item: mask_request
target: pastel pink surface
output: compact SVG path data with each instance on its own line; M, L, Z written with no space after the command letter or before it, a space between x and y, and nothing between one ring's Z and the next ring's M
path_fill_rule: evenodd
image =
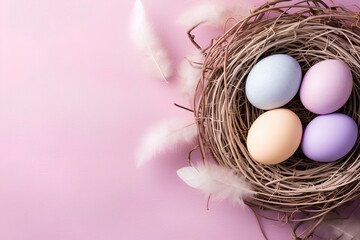
M212 203L208 212L206 208L207 198L184 184L176 175L176 169L187 165L186 157L188 149L184 147L162 156L140 169L135 169L134 152L143 132L151 125L161 119L173 116L190 114L174 107L171 103L187 104L177 93L175 84L165 84L142 71L141 59L134 49L128 37L129 14L134 1L66 0L47 0L25 1L1 0L0 15L0 221L0 239L13 240L68 240L171 239L175 240L192 239L262 239L255 217L249 209L224 203ZM181 12L196 2L190 0L173 2L162 0L144 0L144 5L155 25L157 31L167 47L174 62L178 62L193 49L186 36L187 29L175 23L176 18ZM269 239L288 239L290 231L286 225L262 220Z
M326 114L334 112L341 108L347 101L351 94L353 86L353 80L350 67L343 61L336 59L327 59L329 60L324 60L312 66L306 73L301 83L300 94L301 101L306 108L310 111L319 114Z

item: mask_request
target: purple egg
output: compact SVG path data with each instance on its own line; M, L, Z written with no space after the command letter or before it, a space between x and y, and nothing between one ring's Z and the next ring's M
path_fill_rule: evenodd
M303 153L309 158L315 161L324 162L331 162L339 159L343 157L348 153L349 153L354 146L356 142L358 134L358 127L355 121L350 117L344 114L338 113L332 113L334 114L321 115L313 119L304 130L301 146Z

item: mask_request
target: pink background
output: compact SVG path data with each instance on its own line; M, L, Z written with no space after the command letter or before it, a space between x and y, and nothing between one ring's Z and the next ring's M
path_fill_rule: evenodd
M0 196L0 239L13 240L69 240L172 239L176 240L191 239L263 239L254 216L249 209L225 203L211 203L210 212L206 210L206 197L188 187L177 178L176 169L187 165L187 148L181 147L174 152L163 155L139 169L135 169L134 152L144 131L151 125L164 118L190 114L173 106L173 101L186 106L187 102L178 93L174 78L167 84L151 77L142 69L141 56L137 54L128 37L129 14L134 1L102 0L0 0ZM142 0L175 65L193 49L185 34L188 29L175 23L177 16L198 1ZM276 222L262 221L269 239L289 239L290 233L288 226ZM343 3L355 3L360 1L343 1ZM258 0L254 4L264 1Z

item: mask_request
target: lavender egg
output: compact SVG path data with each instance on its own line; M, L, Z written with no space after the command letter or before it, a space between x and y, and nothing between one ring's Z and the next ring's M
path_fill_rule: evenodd
M304 130L301 146L303 153L309 158L315 161L324 162L331 162L339 159L343 157L351 151L355 144L358 136L358 127L355 121L350 117L344 114L338 113L332 113L334 114L321 115L313 119Z

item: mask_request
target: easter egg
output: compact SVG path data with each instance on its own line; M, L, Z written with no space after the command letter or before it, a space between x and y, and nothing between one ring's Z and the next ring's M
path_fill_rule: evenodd
M248 99L252 105L260 109L267 110L277 108L282 106L289 102L294 97L298 91L301 83L302 73L299 63L291 56L284 54L276 54L264 58L254 65L249 74L246 80L245 92Z
M310 111L317 114L326 114L334 112L343 106L348 99L351 93L353 85L352 73L348 65L340 60L330 59L332 60L324 60L311 67L306 73L303 79L300 90L300 98L303 105Z
M358 127L355 121L350 117L344 114L338 113L331 114L318 116L311 121L305 129L304 132L301 147L304 154L309 158L315 161L324 162L329 162L337 160L343 157L352 150L355 144L358 136Z
M274 109L266 112L259 116L250 127L247 138L247 148L252 158L260 163L272 165L285 161L296 151L300 144L302 136L302 125L298 116L293 112L287 109Z

